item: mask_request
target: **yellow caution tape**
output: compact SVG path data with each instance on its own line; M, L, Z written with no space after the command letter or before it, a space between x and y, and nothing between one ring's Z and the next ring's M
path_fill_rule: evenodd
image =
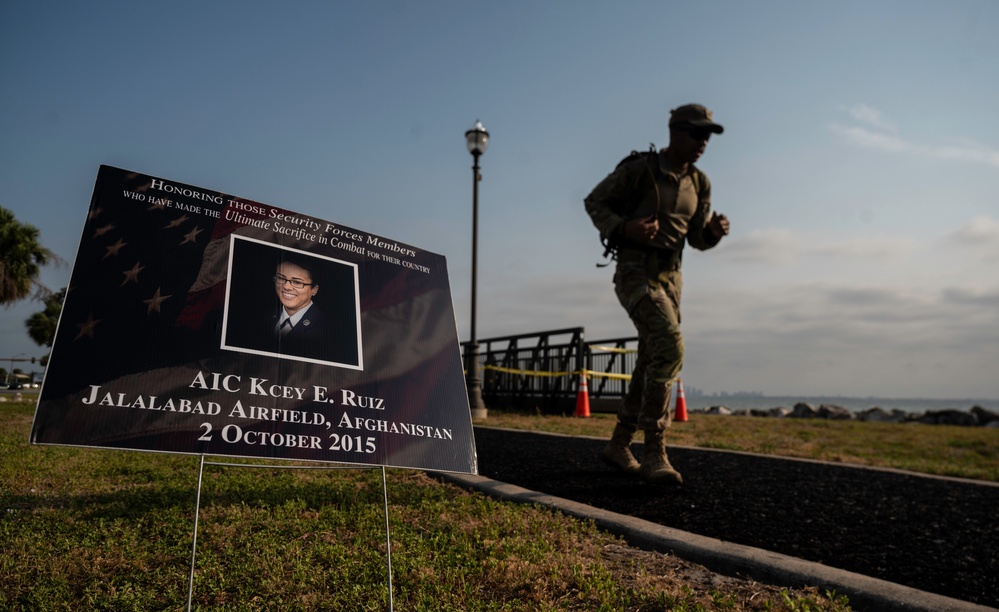
M631 381L632 376L628 374L604 373L589 371L587 371L587 376L592 377L597 377L606 378L615 380Z
M482 370L490 370L502 373L526 376L548 377L577 376L584 374L589 378L597 377L618 380L630 381L632 377L628 374L604 373L590 370L561 372L552 372L532 370L523 370L490 365L483 365Z
M613 347L594 345L590 345L590 349L593 350L605 352L618 353L628 354L631 353L637 353L637 349L633 349Z
M481 369L497 371L502 373L522 375L526 376L555 377L566 376L576 374L578 375L578 372L548 372L532 370L521 370L490 365L486 365Z

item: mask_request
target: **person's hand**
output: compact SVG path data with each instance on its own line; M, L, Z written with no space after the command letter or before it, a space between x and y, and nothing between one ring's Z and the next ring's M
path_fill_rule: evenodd
M637 218L626 221L624 227L624 233L626 238L631 241L640 243L650 240L655 236L659 229L659 222L654 214L644 218Z
M708 224L709 229L718 240L729 234L730 226L728 219L725 215L714 212Z

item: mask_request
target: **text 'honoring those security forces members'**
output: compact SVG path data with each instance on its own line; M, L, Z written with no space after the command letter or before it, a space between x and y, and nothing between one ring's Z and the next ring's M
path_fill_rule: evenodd
M159 179L151 179L149 194L126 190L123 194L125 198L146 202L154 206L176 209L184 212L204 215L217 218L221 216L227 221L270 231L299 240L327 245L377 260L384 261L427 274L431 272L427 266L408 260L417 254L414 249L374 236L263 204L206 193L186 187L181 187ZM222 212L207 206L200 206L200 202L227 206Z
M217 434L224 443L235 445L266 446L352 452L369 454L377 451L378 438L365 433L376 433L453 441L454 435L450 429L420 424L392 421L382 418L349 414L348 409L386 410L388 406L382 398L360 395L348 389L332 390L324 386L300 387L279 384L270 379L218 373L199 372L188 387L199 390L244 394L275 400L308 401L322 406L339 405L344 410L338 416L328 417L326 412L272 407L256 406L238 399L226 407L221 402L166 398L152 395L132 394L102 389L101 385L90 385L89 393L81 401L84 405L170 412L202 419L218 417L230 420L267 421L321 429L323 434L280 433L245 430L236 423L219 424L208 420L201 421L199 442L211 442Z

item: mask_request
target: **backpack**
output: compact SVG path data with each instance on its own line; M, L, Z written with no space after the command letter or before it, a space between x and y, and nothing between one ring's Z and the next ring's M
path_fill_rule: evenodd
M658 184L656 177L658 164L652 164L658 158L658 150L654 143L650 143L649 149L645 151L634 150L616 165L615 172L625 165L638 160L644 161L652 183L652 187L656 190L657 212L661 202ZM616 260L623 241L621 236L604 236L601 232L600 237L601 243L604 247L603 258L612 260L602 264L598 263L596 267L605 267ZM629 219L637 204L639 198L631 198L613 211L620 216ZM702 183L700 170L691 165L691 176L696 192L700 194Z

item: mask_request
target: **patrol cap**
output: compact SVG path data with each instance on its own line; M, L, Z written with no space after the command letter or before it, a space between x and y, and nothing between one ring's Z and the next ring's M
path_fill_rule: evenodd
M671 110L669 123L669 127L686 128L686 127L703 128L707 128L712 132L718 134L723 133L724 127L712 121L712 112L702 105L698 104L687 104Z

